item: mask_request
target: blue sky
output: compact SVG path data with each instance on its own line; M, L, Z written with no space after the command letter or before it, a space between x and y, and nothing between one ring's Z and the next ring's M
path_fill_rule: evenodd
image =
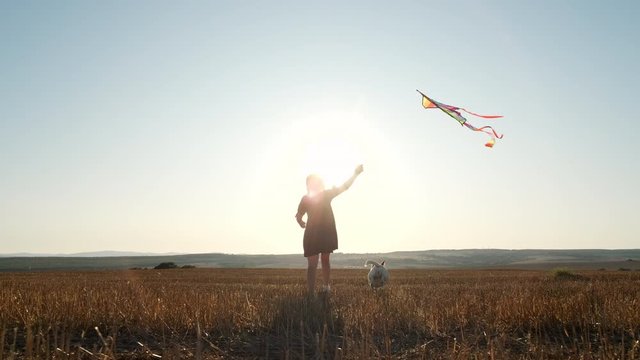
M361 252L453 248L637 248L640 232L635 216L640 198L636 185L640 182L640 127L634 105L640 91L638 2L553 1L527 2L497 1L301 2L219 1L58 1L0 1L0 252L75 252L107 249L160 252L300 253L302 233L293 218L308 171L322 170L335 179L361 161L366 169L353 188L334 201L341 252ZM479 112L505 114L502 120L468 119L473 125L492 125L505 136L493 149L484 148L485 136L469 131L438 111L421 109L417 88L438 100Z

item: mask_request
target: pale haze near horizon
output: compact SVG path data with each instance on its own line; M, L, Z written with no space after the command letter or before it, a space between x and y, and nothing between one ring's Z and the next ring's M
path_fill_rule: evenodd
M634 106L640 89L639 2L621 0L613 5L594 1L303 2L213 1L60 2L0 1L0 252L69 253L104 250L157 252L302 253L302 231L292 217L305 190L304 179L310 171L323 173L331 185L349 177L356 164L364 162L365 171L353 187L333 201L341 252L377 252L432 249L493 248L637 248L640 232L637 217L640 176L640 127ZM486 137L463 128L440 111L422 109L416 88L438 100L478 112L504 114L503 120L468 119L472 125L492 125L505 136L491 149L483 147Z

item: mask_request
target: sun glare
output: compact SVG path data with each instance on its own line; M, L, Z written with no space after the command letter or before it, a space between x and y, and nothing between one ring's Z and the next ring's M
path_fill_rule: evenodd
M249 188L273 187L279 184L292 183L304 189L304 179L311 174L318 174L323 180L327 188L341 185L352 175L358 164L364 164L365 171L376 171L373 169L390 169L397 165L398 159L382 133L367 118L366 111L361 111L356 104L351 111L297 111L286 115L288 123L281 131L278 138L274 138L268 147L260 153L260 167L257 172L261 175L259 183Z
M321 176L327 187L337 186L342 184L345 180L349 178L357 165L363 162L360 152L355 140L348 139L344 137L325 134L316 139L307 145L303 158L303 171L307 174L315 173Z
M310 174L319 174L325 182L326 187L339 186L350 177L357 165L365 162L364 153L366 138L366 128L357 114L323 114L302 122L303 126L299 130L301 134L302 145L300 161L300 168L303 176Z

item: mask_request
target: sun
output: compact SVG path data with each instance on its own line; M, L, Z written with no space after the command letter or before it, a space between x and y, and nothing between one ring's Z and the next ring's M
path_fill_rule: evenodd
M257 173L264 174L259 183L250 187L258 188L267 183L279 186L285 184L304 184L303 180L310 174L318 174L323 180L327 189L342 184L351 177L358 165L363 164L366 169L376 169L392 155L384 137L366 117L366 113L358 110L342 111L334 109L330 111L317 111L297 112L286 115L287 125L282 128L278 137L273 139L265 150L260 152L260 167Z
M307 143L303 157L303 169L306 174L317 174L321 176L327 187L338 186L350 177L357 165L363 162L360 149L354 139L350 139L340 135L326 134L320 134L308 143Z
M310 174L316 174L321 176L327 188L342 185L353 173L356 166L365 162L365 157L368 140L368 126L358 111L346 112L332 111L328 112L315 113L303 119L297 119L295 129L292 129L292 138L297 144L298 169L303 173L299 174L305 177Z

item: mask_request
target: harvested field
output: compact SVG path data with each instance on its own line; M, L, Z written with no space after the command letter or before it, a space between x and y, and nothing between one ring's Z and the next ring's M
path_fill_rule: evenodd
M0 358L237 358L319 358L498 359L511 358L534 359L640 358L640 271L581 271L572 276L557 276L545 271L497 270L391 270L391 283L382 291L372 291L366 284L366 270L333 270L333 293L309 299L305 293L305 271L294 269L173 269L169 270L133 270L125 271L0 273Z

